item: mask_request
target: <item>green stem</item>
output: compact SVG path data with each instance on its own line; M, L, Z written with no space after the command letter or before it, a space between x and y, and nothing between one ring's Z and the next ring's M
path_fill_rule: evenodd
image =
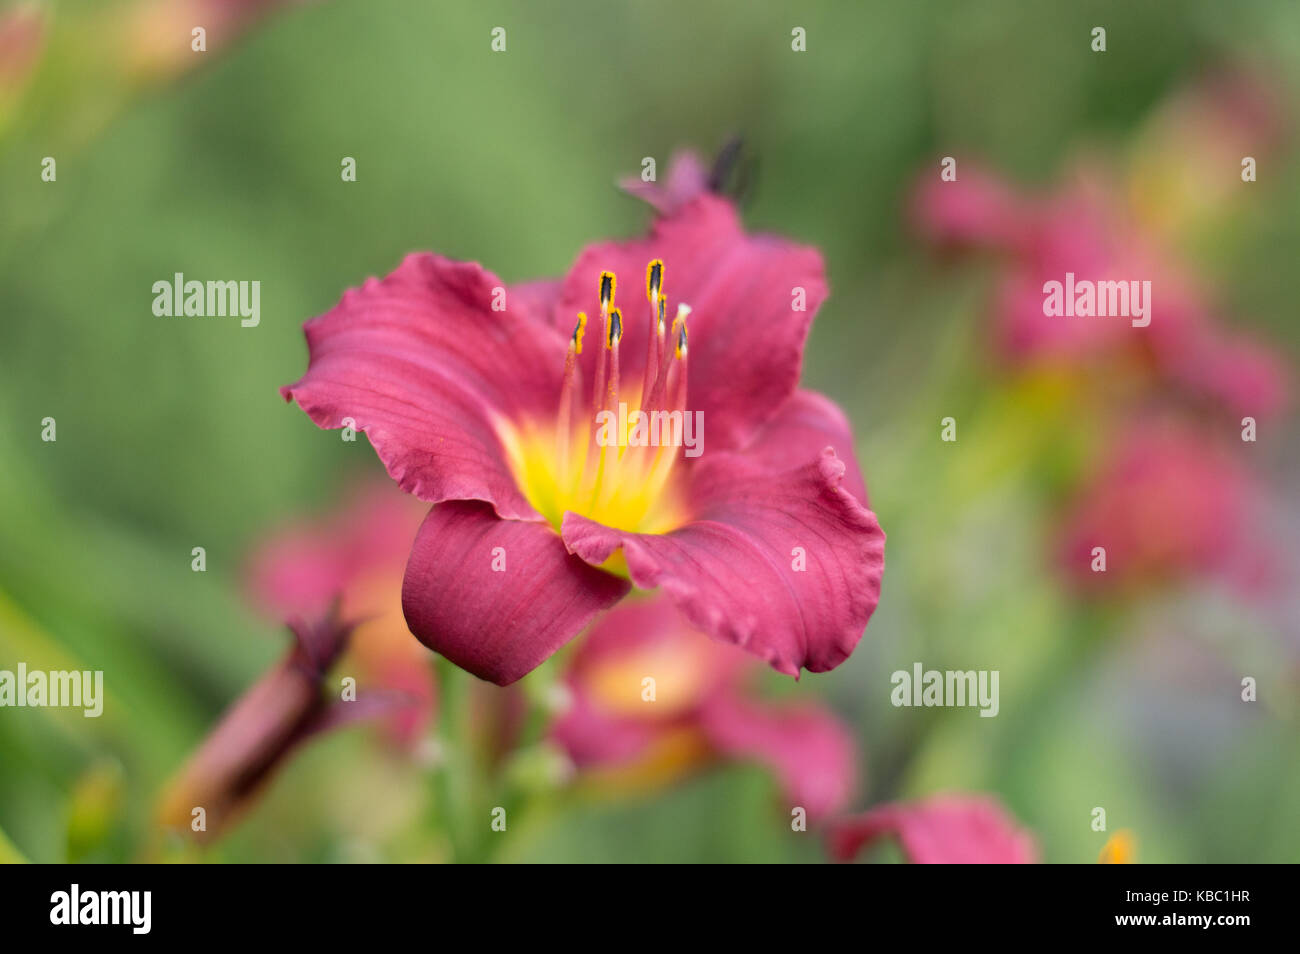
M468 675L442 656L436 656L439 700L438 738L441 748L441 760L434 774L436 822L451 846L454 861L465 861L473 852L471 789L467 775L472 769L466 748L465 718Z

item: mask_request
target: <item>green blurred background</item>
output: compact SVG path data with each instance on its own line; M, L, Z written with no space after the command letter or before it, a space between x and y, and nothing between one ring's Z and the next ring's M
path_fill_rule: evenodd
M29 860L132 860L142 851L155 794L230 701L284 650L281 635L249 610L240 579L249 548L284 519L326 509L350 480L380 471L371 448L318 430L275 393L306 367L301 323L414 248L482 261L509 282L563 273L586 241L637 233L647 216L613 181L686 146L708 154L739 133L759 165L747 222L821 247L833 290L812 331L804 382L835 397L852 417L873 504L889 536L884 600L857 653L839 670L772 691L823 695L860 734L865 777L857 804L946 790L994 791L1039 838L1047 861L1094 861L1104 837L1088 827L1093 805L1138 834L1142 861L1292 861L1300 857L1295 618L1251 612L1202 587L1160 596L1121 616L1070 605L1042 559L1043 509L1014 453L1025 432L1060 426L1008 402L999 445L964 431L957 462L941 453L935 421L979 392L986 272L938 268L905 228L906 190L943 155L971 156L1025 183L1050 183L1081 149L1125 152L1154 108L1210 64L1244 61L1270 69L1293 112L1300 75L1300 4L1203 2L493 3L334 0L281 10L185 69L142 83L113 72L124 41L98 28L113 3L54 3L50 47L0 144L0 667L102 668L109 698L104 718L34 709L0 711L0 829ZM439 858L424 772L356 729L318 742L290 764L246 823L209 853L210 860L410 860ZM545 821L514 839L505 857L536 860L816 860L817 841L793 836L761 769L733 765L633 799L560 798ZM1260 196L1201 259L1233 313L1294 351L1300 283L1300 171L1295 154L1261 167ZM889 673L918 660L930 667L1001 669L1001 716L889 706ZM153 317L151 284L174 273L262 281L261 326ZM1275 487L1296 518L1295 440L1268 450ZM1234 705L1240 670L1272 676L1257 710ZM341 157L357 158L358 182L340 182ZM57 157L57 183L40 181L41 157ZM190 572L191 547L207 548L207 573ZM1108 28L1107 53L1088 48L1094 25ZM790 51L791 27L807 29L807 53ZM489 51L494 26L507 28L507 53ZM39 440L44 417L57 418L57 443Z

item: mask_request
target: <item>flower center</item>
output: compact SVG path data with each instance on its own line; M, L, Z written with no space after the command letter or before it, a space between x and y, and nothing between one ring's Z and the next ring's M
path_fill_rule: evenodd
M613 654L584 670L581 677L586 693L606 713L619 717L669 721L676 718L701 704L714 684L717 658L714 643L693 632L683 631L656 643ZM643 683L646 674L654 674L656 705L646 706Z
M620 355L624 337L624 315L615 302L617 279L612 271L601 272L598 283L599 335L592 388L586 392L580 359L588 333L588 315L580 312L570 339L555 421L528 426L507 444L516 477L528 501L558 529L566 510L618 529L651 533L666 532L684 521L683 505L674 475L684 438L692 433L687 411L687 304L679 303L670 326L666 319L668 302L663 290L664 263L656 258L647 265L645 286L648 309L646 358L639 382L621 373Z

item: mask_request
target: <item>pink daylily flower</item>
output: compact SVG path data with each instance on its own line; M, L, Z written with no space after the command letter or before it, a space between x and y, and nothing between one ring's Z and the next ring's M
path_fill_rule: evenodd
M596 780L652 782L672 778L689 767L719 759L755 760L771 769L791 806L803 806L811 820L828 817L847 805L857 780L856 747L850 731L828 710L808 702L768 702L760 699L747 687L757 662L731 645L706 638L692 628L667 598L628 599L597 621L575 650L565 678L572 706L552 725L551 734L583 774ZM647 695L646 678L653 679L653 696Z
M697 629L745 648L785 674L833 669L852 652L879 598L884 536L867 503L846 418L829 399L798 388L803 342L827 289L818 252L773 236L745 234L732 204L712 194L675 195L646 238L589 246L564 280L510 287L479 265L413 253L390 275L348 291L336 307L305 325L311 360L302 380L281 390L323 428L354 425L366 433L393 480L432 506L412 548L402 593L406 619L418 639L462 668L505 686L533 669L635 587L664 590ZM613 447L599 422L602 410L618 417L620 408L703 419L704 453L693 457L682 447L640 446L619 423Z
M1038 862L1039 852L1033 835L1021 828L995 799L984 795L939 795L920 801L881 805L862 814L838 820L827 831L827 847L832 859L843 862L851 861L881 837L892 835L896 838L907 861L917 864L1029 864Z
M1256 491L1246 470L1223 449L1204 436L1184 428L1145 421L1134 425L1119 437L1107 457L1069 505L1062 537L1063 560L1071 578L1088 589L1165 581L1191 573L1234 570L1260 563L1247 527L1250 501ZM1105 548L1106 572L1093 572L1093 548Z
M940 181L931 173L918 186L913 203L913 220L921 236L943 249L986 249L1001 256L1002 264L994 300L996 353L1015 367L1106 362L1145 369L1153 378L1195 399L1215 403L1233 414L1267 417L1285 404L1287 387L1282 362L1263 346L1226 330L1207 303L1211 297L1158 239L1141 226L1127 208L1113 200L1114 189L1084 178L1041 197L1022 196L992 175L968 165L955 181ZM1151 281L1150 324L1135 328L1129 319L1064 317L1044 314L1045 282L1063 282L1068 272L1086 281Z
M288 527L263 540L250 562L247 585L255 601L272 619L320 618L337 600L342 617L357 622L339 671L355 675L362 687L393 691L408 698L410 703L394 710L386 723L391 737L400 744L415 743L432 718L437 699L428 653L411 637L401 611L401 585L407 554L424 513L417 502L388 485L355 490L338 515L331 520Z

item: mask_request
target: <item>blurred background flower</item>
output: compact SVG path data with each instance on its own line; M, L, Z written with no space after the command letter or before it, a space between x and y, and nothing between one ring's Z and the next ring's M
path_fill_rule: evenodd
M0 134L2 134L25 90L31 74L39 60L45 44L47 25L44 8L36 3L18 4L0 13Z
M599 620L576 648L565 673L570 704L552 726L553 736L593 786L632 792L679 778L684 771L722 758L752 759L770 770L782 788L786 815L795 807L803 808L809 819L819 821L845 807L856 783L856 748L851 732L823 707L811 702L785 703L761 701L749 686L762 667L755 658L694 630L664 596L632 600Z
M1038 852L1031 834L1019 828L995 800L973 796L940 795L917 803L883 805L854 817L838 820L828 833L828 850L836 861L853 861L884 837L893 836L907 861L920 864L1028 864L1038 861Z
M408 697L408 704L395 708L387 725L395 741L408 746L418 741L433 714L436 698L432 656L411 636L401 612L402 577L412 540L426 507L385 482L376 481L347 493L329 518L286 527L270 535L253 555L246 583L255 602L271 619L321 619L337 601L339 615L354 626L339 668L342 674L353 673L359 687L393 690Z

